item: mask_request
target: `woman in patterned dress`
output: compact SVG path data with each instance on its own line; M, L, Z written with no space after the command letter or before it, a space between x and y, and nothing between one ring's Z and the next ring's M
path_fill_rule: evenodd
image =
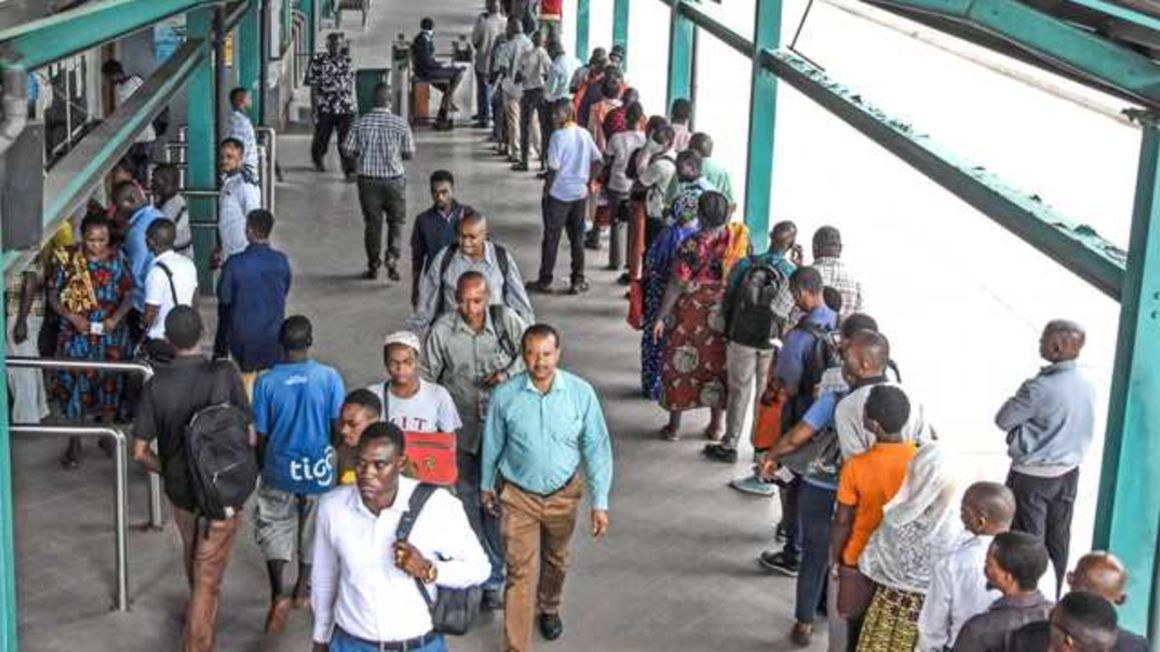
M703 191L698 187L689 187L678 196L670 208L672 223L662 228L647 252L643 266L642 283L644 296L641 352L642 391L646 398L659 401L661 393L661 371L665 340L663 335L659 338L655 337L653 331L669 281L673 258L683 241L698 231L698 201Z
M859 570L874 583L874 593L863 619L856 649L860 652L891 652L914 649L918 638L917 622L931 579L932 560L951 546L957 531L958 515L955 485L941 449L937 444L925 444L909 463L906 478L900 490L884 509L882 522L872 535L859 559Z
M698 211L701 230L684 240L677 249L660 311L651 330L655 343L666 337L661 374L662 387L659 402L669 413L669 421L660 433L668 440L678 439L682 411L709 407L712 416L705 432L708 437L719 437L722 430L726 388L726 346L721 309L727 274L727 259L736 246L736 231L726 228L728 217L728 200L720 193L708 190L698 198Z
M55 313L61 317L56 352L57 357L99 361L117 361L131 358L128 329L123 320L132 306L133 277L129 264L120 249L110 246L110 221L102 216L88 216L82 223L82 243L57 252L54 271L49 279L48 299ZM124 375L87 371L61 371L55 375L54 392L61 405L63 415L70 421L79 421L91 415L105 423L113 422L121 397ZM69 469L79 466L82 451L81 439L73 437L60 462Z

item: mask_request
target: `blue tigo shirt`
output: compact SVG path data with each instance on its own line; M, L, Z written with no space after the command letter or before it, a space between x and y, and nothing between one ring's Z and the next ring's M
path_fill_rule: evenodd
M228 334L229 350L244 373L268 368L280 360L282 351L278 341L278 333L285 316L285 304L291 282L291 273L288 260L284 254L273 250L266 244L251 243L242 253L230 257L223 268L218 288L218 297L228 316Z
M133 298L133 308L142 313L144 309L145 283L146 277L154 259L153 255L148 248L146 240L146 233L150 225L156 220L165 216L161 211L151 205L146 205L136 211L129 221L129 228L125 237L124 248L125 254L130 263L134 281Z
M321 494L333 486L335 477L334 451L331 445L332 422L339 417L345 394L343 379L335 369L312 360L279 364L258 379L254 389L253 402L254 430L265 435L265 447L262 473L263 483L285 492L299 494Z
M572 124L553 131L548 150L548 167L556 173L549 194L558 201L569 202L585 199L588 195L588 186L593 162L601 160L602 154L587 130Z
M526 372L516 375L493 391L486 421L482 449L482 475L481 486L484 491L494 491L498 475L526 491L547 495L564 487L576 472L582 460L592 496L592 508L607 510L613 470L610 438L598 398L592 386L580 378L558 369L547 394L541 394Z

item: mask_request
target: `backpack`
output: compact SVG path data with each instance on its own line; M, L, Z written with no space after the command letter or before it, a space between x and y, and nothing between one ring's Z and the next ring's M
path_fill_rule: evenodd
M821 326L815 323L807 322L804 317L797 326L810 333L814 336L814 341L802 375L800 392L807 392L812 396L826 369L842 364L839 352L833 340L834 328Z
M417 578L413 578L417 588L426 603L431 614L433 629L437 632L455 635L464 635L469 629L471 624L478 614L482 600L482 586L473 586L461 589L438 587L437 598L432 599L423 582ZM415 489L410 498L407 511L402 515L396 533L396 542L407 542L414 525L428 499L434 494L438 487L421 482Z
M454 255L458 250L458 243L452 243L445 248L437 279L436 288L438 295L436 312L434 316L436 318L444 312L445 306L442 284L443 279L451 264ZM498 265L505 285L510 271L510 260L505 247L493 244ZM498 296L503 297L504 286L500 285ZM493 293L497 290L493 288L489 288Z
M726 335L729 341L754 348L771 349L771 340L780 330L784 323L783 318L774 314L772 306L776 298L788 281L787 277L774 266L765 262L755 262L745 271L726 305L732 306L726 315Z
M232 517L244 504L256 487L259 475L257 460L250 442L249 431L249 420L244 410L230 403L221 374L230 363L209 363L208 367L212 375L209 388L203 390L204 399L199 403L205 406L194 413L186 427L186 451L194 487L196 513L211 520L224 520Z

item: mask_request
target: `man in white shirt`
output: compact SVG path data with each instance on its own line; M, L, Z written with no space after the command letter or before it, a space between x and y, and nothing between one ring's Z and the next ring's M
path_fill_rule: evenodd
M163 163L156 166L151 177L151 188L154 199L154 204L175 226L175 239L172 247L175 252L191 260L195 258L187 203L181 192L179 170L174 164Z
M165 338L164 324L169 312L178 305L194 306L197 288L197 271L194 262L178 254L173 249L176 231L174 223L167 218L159 218L150 224L146 232L146 243L154 257L145 279L144 309L142 319L142 325L145 332L144 346L151 359L164 362L172 359L174 353Z
M449 433L457 431L462 425L458 411L448 391L440 385L423 380L420 374L420 359L421 343L418 336L410 331L398 331L387 336L384 341L384 364L389 378L384 382L374 384L368 387L383 403L383 419L405 431L430 433L437 432Z
M558 127L552 136L548 151L549 174L545 181L545 196L543 201L544 227L539 275L537 280L527 284L528 292L551 293L558 246L563 230L567 230L571 251L571 284L569 294L579 294L589 290L585 275L583 242L589 184L599 171L602 155L588 131L575 123L575 110L570 99L565 98L558 101L553 107L553 119Z
M406 650L414 652L444 652L443 636L433 631L430 607L441 588L465 588L485 582L491 569L487 557L471 529L461 503L443 489L436 489L416 515L412 508L419 482L399 476L405 464L403 433L393 425L379 422L367 427L360 440L356 464L357 484L336 489L323 498L317 515L316 538L312 569L313 645L314 652L359 652L365 650ZM397 535L405 514L415 520L406 541L399 541Z
M248 90L243 87L236 87L230 91L229 98L231 110L228 120L228 136L242 142L244 149L243 164L253 180L257 181L259 177L259 165L256 136L254 126L246 112L250 108L251 102Z
M245 146L240 140L231 137L224 139L219 147L220 166L224 176L220 188L218 218L219 252L217 257L222 264L232 256L245 250L248 245L246 234L246 219L249 213L262 207L260 190L244 166Z
M952 549L934 561L930 588L922 607L918 622L919 635L918 652L942 652L953 647L961 628L970 618L987 610L1001 595L998 590L990 586L983 572L988 551L995 535L1009 530L1014 517L1016 505L1013 493L1003 484L991 482L978 482L968 488L962 499L961 518L966 531Z
M129 170L138 183L142 184L146 181L152 146L158 136L151 120L140 130L134 143L130 147L125 157L125 161ZM144 82L140 76L127 74L120 62L116 60L109 60L102 65L101 71L106 80L113 85L115 97L115 110L124 105Z

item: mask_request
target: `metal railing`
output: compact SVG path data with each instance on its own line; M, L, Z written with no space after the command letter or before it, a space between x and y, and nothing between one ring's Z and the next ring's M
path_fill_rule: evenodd
M5 364L7 368L16 368L50 370L98 370L140 374L144 383L148 381L154 376L154 369L146 363L129 361L123 362L109 362L86 360L11 356L6 359ZM155 530L160 530L164 524L162 511L160 478L157 474L149 473L149 521L146 527Z
M34 435L67 437L78 436L87 436L110 437L114 442L115 474L115 503L114 503L116 555L115 559L116 591L114 609L118 611L129 611L128 588L127 545L127 448L128 436L121 430L109 427L67 426L48 426L32 424L12 424L8 430L15 435Z
M277 159L277 133L274 128L267 126L257 126L254 131L259 144L259 165L264 164L264 169L259 171L264 204L271 213L275 213L275 183ZM265 156L261 156L263 147Z

